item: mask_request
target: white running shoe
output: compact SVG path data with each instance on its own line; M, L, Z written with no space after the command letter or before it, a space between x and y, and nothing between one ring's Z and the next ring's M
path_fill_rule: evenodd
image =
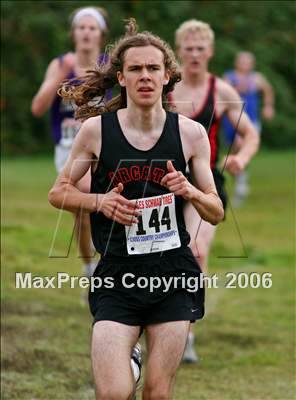
M83 276L84 276L90 279L93 275L95 271L97 266L97 262L93 262L95 263L84 264L82 268L82 272Z
M234 195L233 204L235 208L239 208L243 203L245 201L249 194L250 190L248 182L248 176L246 172L242 172L241 174L237 175L235 182Z
M132 351L131 360L131 365L134 377L136 384L136 389L138 388L141 376L141 372L142 364L141 365L142 359L142 354L141 347L140 343L137 343L134 347ZM133 399L134 400L136 400L136 393Z
M136 384L138 384L140 380L141 376L141 369L142 365L141 364L142 358L142 354L141 347L140 343L137 343L133 349L131 357L131 364L135 380Z
M197 363L199 359L194 347L195 338L193 333L191 332L189 332L185 349L183 356L182 362L185 363Z

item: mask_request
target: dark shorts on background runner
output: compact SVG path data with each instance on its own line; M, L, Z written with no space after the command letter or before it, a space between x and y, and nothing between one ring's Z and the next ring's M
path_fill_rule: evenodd
M132 256L125 260L119 257L114 258L102 259L99 263L93 277L99 277L103 280L109 277L113 278L114 288L101 287L89 292L89 303L91 312L94 318L94 323L101 320L110 320L130 325L143 327L150 324L182 320L194 321L203 317L204 313L204 289L200 288L196 291L190 292L182 287L182 283L179 278L177 287L171 287L166 293L163 286L151 293L148 288L141 288L137 287L129 288L124 287L122 283L123 274L132 273L136 278L128 278L127 283L136 283L137 277L167 277L183 277L183 281L192 276L190 285L193 286L194 278L200 283L200 268L190 249L186 247L166 252L161 256L153 254L144 257L140 260L134 260Z
M213 175L217 191L218 194L223 204L224 209L226 212L227 202L227 197L226 193L224 189L225 183L225 178L223 174L217 169L216 168L212 170Z

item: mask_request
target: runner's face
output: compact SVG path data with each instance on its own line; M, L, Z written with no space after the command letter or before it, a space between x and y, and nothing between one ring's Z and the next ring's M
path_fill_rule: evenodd
M183 67L185 71L191 74L197 74L207 69L208 63L213 54L213 49L210 40L204 38L197 32L190 32L185 35L181 41L178 52L179 57L181 61Z
M236 61L236 69L240 71L241 73L245 73L246 74L252 71L254 67L254 60L252 56L247 54L243 54L239 56Z
M142 47L133 47L127 50L124 55L124 60L123 71L118 73L118 79L121 86L126 87L127 96L131 101L137 105L145 107L150 107L159 102L161 102L161 97L163 89L163 86L167 84L169 80L169 74L165 70L163 59L164 57L162 51L153 46L146 46Z
M76 48L78 50L90 51L94 49L99 47L101 41L102 33L99 26L97 21L94 17L90 16L85 16L80 18L73 31L73 37Z

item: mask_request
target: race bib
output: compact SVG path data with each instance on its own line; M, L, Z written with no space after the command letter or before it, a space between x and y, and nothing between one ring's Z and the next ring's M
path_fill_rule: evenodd
M181 245L176 219L175 202L175 198L174 194L170 193L164 195L151 197L147 198L137 199L137 205L142 213L138 218L138 224L134 224L131 226L125 226L126 237L128 254L133 255L145 254L170 250L180 247Z
M80 128L81 124L80 122L72 118L65 118L62 123L61 126L61 138L60 142L61 146L66 147L64 148L69 148L71 147L76 136Z

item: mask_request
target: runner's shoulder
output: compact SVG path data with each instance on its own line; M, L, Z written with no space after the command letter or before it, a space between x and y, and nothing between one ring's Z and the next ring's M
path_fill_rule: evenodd
M216 77L216 85L219 95L223 95L226 91L226 93L231 89L233 88L229 82L224 79L217 76Z
M216 82L217 92L219 100L233 101L238 99L239 98L240 98L237 92L229 82L223 79L216 76Z
M94 116L96 117L91 117L84 121L82 123L79 133L80 136L82 136L84 141L86 140L91 143L92 141L96 142L101 140L101 116Z
M255 82L256 87L258 90L262 90L262 87L267 84L267 81L265 76L261 73L257 71L254 71L253 74L253 78Z
M55 77L56 74L59 73L60 69L60 62L58 58L58 57L51 60L51 61L48 65L46 72L46 78Z
M198 122L191 119L183 115L179 114L179 124L180 132L181 136L193 142L198 139L205 137L207 138L207 133L203 125Z
M47 73L53 73L51 74L58 73L65 64L67 64L69 68L69 70L71 65L74 69L74 60L73 62L74 57L74 53L73 52L69 52L67 53L61 54L57 56L53 59L50 62L47 68Z

